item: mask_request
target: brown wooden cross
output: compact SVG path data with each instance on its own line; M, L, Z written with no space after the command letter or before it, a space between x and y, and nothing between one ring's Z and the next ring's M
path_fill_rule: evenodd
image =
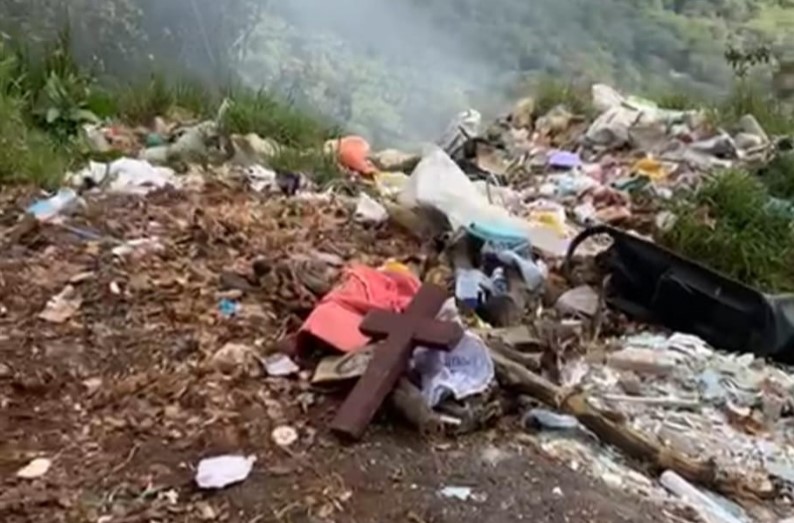
M372 360L364 373L339 410L331 426L332 431L353 439L360 439L375 414L407 368L414 348L418 345L441 350L449 350L459 342L463 335L463 329L456 323L434 320L447 298L446 292L438 286L425 283L419 290L403 314L380 310L371 311L363 320L359 330L366 335L376 339L383 339L376 349Z

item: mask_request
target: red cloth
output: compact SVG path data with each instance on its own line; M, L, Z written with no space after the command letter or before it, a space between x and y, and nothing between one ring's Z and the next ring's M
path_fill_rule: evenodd
M326 295L308 317L301 328L300 333L309 333L343 352L351 352L362 348L369 343L369 339L358 330L366 313L374 309L383 309L399 312L405 310L421 285L420 281L412 275L403 273L380 271L361 265L353 267L346 272L343 282Z

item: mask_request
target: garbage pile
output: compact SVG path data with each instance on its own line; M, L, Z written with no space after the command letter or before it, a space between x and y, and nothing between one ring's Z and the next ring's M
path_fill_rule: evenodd
M39 223L63 222L84 203L80 195L120 193L144 198L161 190L200 190L208 175L243 182L255 193L310 201L320 207L332 201L348 210L351 221L377 230L387 224L399 226L422 242L423 250L374 265L323 251L294 257L312 307L269 357L254 355L271 378L293 379L307 371L312 386L320 390L352 389L330 427L339 434L359 440L384 403L423 433L459 435L490 427L500 419L518 420L526 440L573 468L593 475L609 485L692 511L705 522L773 521L792 513L794 478L794 371L753 356L766 353L750 337L747 346L711 346L693 331L712 341L719 338L719 318L679 323L662 314L642 316L615 300L612 288L599 262L616 241L597 236L576 238L590 227L607 225L648 235L670 218L656 204L731 166L761 163L774 156L777 144L749 114L728 130L716 129L701 110L669 110L602 85L593 86L593 105L599 114L591 122L561 106L537 116L531 99L522 100L510 114L484 129L480 114L472 109L458 116L438 143L415 155L394 150L374 152L362 137L347 137L328 142L323 149L348 170L353 196L313 183L311 173L289 173L270 168L268 161L282 146L257 135L225 137L216 120L177 130L162 124L134 146L124 141L129 157L92 165L66 177L67 188L27 209ZM212 469L231 465L211 462L199 466L199 484L217 488L247 476L254 461L240 456L232 464L243 471L228 478ZM253 263L245 270L223 276L224 287L246 291L254 279L269 278L271 268ZM60 321L80 307L67 293L55 297L45 312L47 321ZM122 257L143 249L157 249L156 237L118 244L113 252ZM98 150L118 149L118 135L108 128L91 130ZM227 343L219 358L234 365L253 356L248 349ZM219 300L218 313L227 319L241 313L234 294ZM623 304L644 304L645 293L619 295ZM626 280L642 271L626 257L623 267ZM747 311L738 304L736 316L723 320L740 324ZM784 314L770 329L787 330ZM223 168L205 167L219 154ZM182 162L190 165L189 174L178 174Z

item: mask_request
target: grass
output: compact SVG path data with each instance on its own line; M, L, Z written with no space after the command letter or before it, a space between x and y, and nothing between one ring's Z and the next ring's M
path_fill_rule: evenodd
M794 200L794 155L792 152L779 154L763 167L757 173L768 189L771 196L786 200Z
M176 113L184 114L192 118L199 119L212 118L219 104L219 96L200 82L187 79L181 79L174 81L169 81L162 74L153 73L146 82L121 89L120 95L114 113L123 120L132 124L150 125L157 116L167 117Z
M35 95L25 89L25 83L34 81L33 73L27 76L20 75L20 69L23 65L18 54L8 52L0 46L0 185L29 181L47 187L53 187L71 162L74 151L34 125L31 116L31 109Z
M712 118L717 126L728 127L733 126L743 116L749 114L753 115L768 134L773 135L784 135L794 132L794 115L791 108L772 96L760 86L738 78L736 83L727 97L712 108Z
M73 159L73 151L68 150L64 145L55 141L45 132L27 125L23 114L24 102L7 94L0 93L0 186L13 183L30 182L49 188L55 187Z
M539 115L543 115L558 105L563 105L571 112L578 115L592 116L596 113L592 104L590 91L579 87L571 83L566 83L547 77L539 80L533 91L534 92L536 112Z
M79 131L85 123L113 120L133 126L150 126L157 115L182 122L215 118L225 99L231 101L220 124L224 133L255 134L275 140L286 147L273 161L274 167L306 173L321 181L341 175L335 161L321 153L325 140L338 134L339 130L264 91L256 92L242 88L214 89L194 79L170 79L161 74L153 74L138 84L124 86L112 81L101 82L78 65L68 46L70 35L65 31L56 44L35 54L22 47L0 46L0 180L0 184L30 182L49 187L57 186L65 171L92 156Z
M248 90L234 89L229 92L228 96L232 103L224 118L223 125L227 132L240 134L255 133L263 137L271 138L288 147L313 147L338 134L338 130L312 115L308 114L289 103L285 103L264 91L253 92Z
M324 186L330 181L342 178L344 174L334 155L326 154L322 149L315 148L302 150L284 147L274 156L268 159L268 164L272 169L305 174L320 186Z
M766 292L794 291L794 234L792 227L791 215L770 205L769 192L757 177L749 173L738 171L728 171L708 180L700 189L677 202L674 209L678 220L669 231L661 234L660 241L682 255L698 261L738 280Z

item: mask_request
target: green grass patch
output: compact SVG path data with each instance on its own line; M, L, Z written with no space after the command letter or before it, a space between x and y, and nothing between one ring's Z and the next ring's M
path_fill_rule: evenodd
M33 78L20 76L21 56L0 47L0 185L23 182L31 182L47 187L55 186L71 162L75 153L71 146L35 126L31 112L32 102L35 98L25 91L24 84Z
M29 182L48 188L56 187L63 174L70 165L73 152L63 144L55 141L47 133L27 124L23 115L24 101L7 94L0 93L0 186L7 184Z
M0 46L0 183L32 182L50 187L58 184L67 169L96 156L88 150L80 133L83 124L115 119L133 126L150 126L158 115L181 123L216 118L221 105L228 99L229 103L220 123L224 132L245 134L252 133L275 140L287 148L273 161L280 169L305 172L319 181L334 179L341 174L335 161L319 152L326 139L336 135L337 129L290 104L266 93L237 88L224 90L211 88L201 81L183 78L175 80L160 74L153 74L137 85L123 86L111 80L103 84L78 65L68 46L69 36L66 32L54 45L35 54L22 47Z
M695 95L685 91L672 91L669 90L656 93L651 93L647 98L653 100L660 108L665 109L681 111L694 110L706 105L703 100L699 98Z
M230 92L228 96L232 103L225 115L222 123L225 131L240 134L255 133L264 138L271 138L288 147L313 147L336 135L338 130L316 117L305 112L291 104L282 101L264 91L253 92L246 90L237 89Z
M571 83L562 82L551 78L546 77L540 79L534 87L533 90L535 100L536 114L543 115L558 105L562 105L574 114L588 116L594 116L596 112L592 104L590 90L581 88Z
M728 171L709 180L697 191L677 201L674 210L678 220L670 230L660 235L659 241L682 255L702 263L747 284L766 292L794 291L794 235L790 213L770 205L769 191L756 176L745 172Z
M766 186L771 196L786 200L794 200L794 153L779 154L766 165L759 169L757 174Z
M289 172L302 173L306 175L319 185L324 186L334 180L344 177L344 172L340 167L334 154L327 154L321 149L315 148L302 150L284 147L274 156L269 158L267 162L271 168Z
M161 74L152 74L147 81L121 90L116 110L118 117L127 122L133 124L150 125L157 116L165 117L180 115L196 119L202 119L214 117L219 103L219 95L199 81L195 81L188 79L182 79L171 81Z
M731 127L743 116L749 114L753 115L766 132L772 135L782 135L794 133L794 115L791 108L773 96L759 85L755 85L747 81L738 80L729 95L712 109L712 119L716 125L723 127Z

